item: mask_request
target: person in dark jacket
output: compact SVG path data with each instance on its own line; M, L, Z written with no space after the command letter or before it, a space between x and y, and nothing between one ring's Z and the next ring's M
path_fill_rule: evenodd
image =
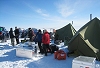
M28 41L33 42L33 39L35 35L32 29L30 27L28 31L28 37L31 39Z
M45 56L47 56L48 48L52 54L50 47L49 48L50 40L50 36L48 32L46 31L48 30L44 30L44 33L42 37L43 48L45 53Z
M17 44L19 44L19 30L16 26L15 29L14 33L15 31L15 36Z
M39 46L40 52L39 53L43 54L43 50L41 45L42 41L42 33L40 29L39 29L36 35L36 39L38 43L38 48Z
M11 45L14 46L15 45L14 42L14 36L13 29L11 27L9 33L11 41Z

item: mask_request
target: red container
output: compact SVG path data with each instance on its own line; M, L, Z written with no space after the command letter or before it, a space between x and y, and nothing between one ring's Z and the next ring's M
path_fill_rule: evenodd
M57 50L59 51L54 52L54 57L55 59L59 59L60 54L62 57L64 53L65 55L64 55L66 58L66 53L62 50Z
M58 51L54 52L54 58L57 59L57 52Z
M57 58L59 60L65 60L66 58L66 53L64 52L60 53L58 53Z

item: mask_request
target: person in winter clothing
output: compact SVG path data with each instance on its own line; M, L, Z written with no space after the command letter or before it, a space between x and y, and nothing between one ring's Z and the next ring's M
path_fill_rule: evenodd
M44 33L42 37L43 48L45 53L45 56L47 56L47 54L48 48L49 50L52 54L50 47L49 48L50 40L50 36L48 32L46 31L48 30L44 30Z
M15 45L14 42L14 36L13 29L11 27L9 33L11 41L11 45L14 46Z
M38 48L39 46L40 52L38 52L42 54L43 52L41 44L42 42L42 33L40 29L39 29L36 35L36 39L38 43Z
M15 36L17 44L19 44L19 30L16 26L15 29L14 33L15 31Z
M30 27L28 31L28 37L31 39L28 41L33 42L33 38L35 35L32 29Z

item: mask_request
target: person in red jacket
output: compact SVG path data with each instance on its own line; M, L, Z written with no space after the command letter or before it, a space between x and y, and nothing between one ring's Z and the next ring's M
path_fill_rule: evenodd
M50 53L51 51L51 50L49 46L50 42L50 36L48 32L46 31L48 30L44 30L44 33L42 37L43 48L44 50L45 56L47 56L47 51L49 48Z

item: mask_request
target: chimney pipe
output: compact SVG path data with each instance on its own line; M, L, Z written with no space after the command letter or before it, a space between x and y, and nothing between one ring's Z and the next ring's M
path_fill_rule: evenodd
M73 25L73 20L72 23Z
M92 14L90 14L90 22L92 19Z

